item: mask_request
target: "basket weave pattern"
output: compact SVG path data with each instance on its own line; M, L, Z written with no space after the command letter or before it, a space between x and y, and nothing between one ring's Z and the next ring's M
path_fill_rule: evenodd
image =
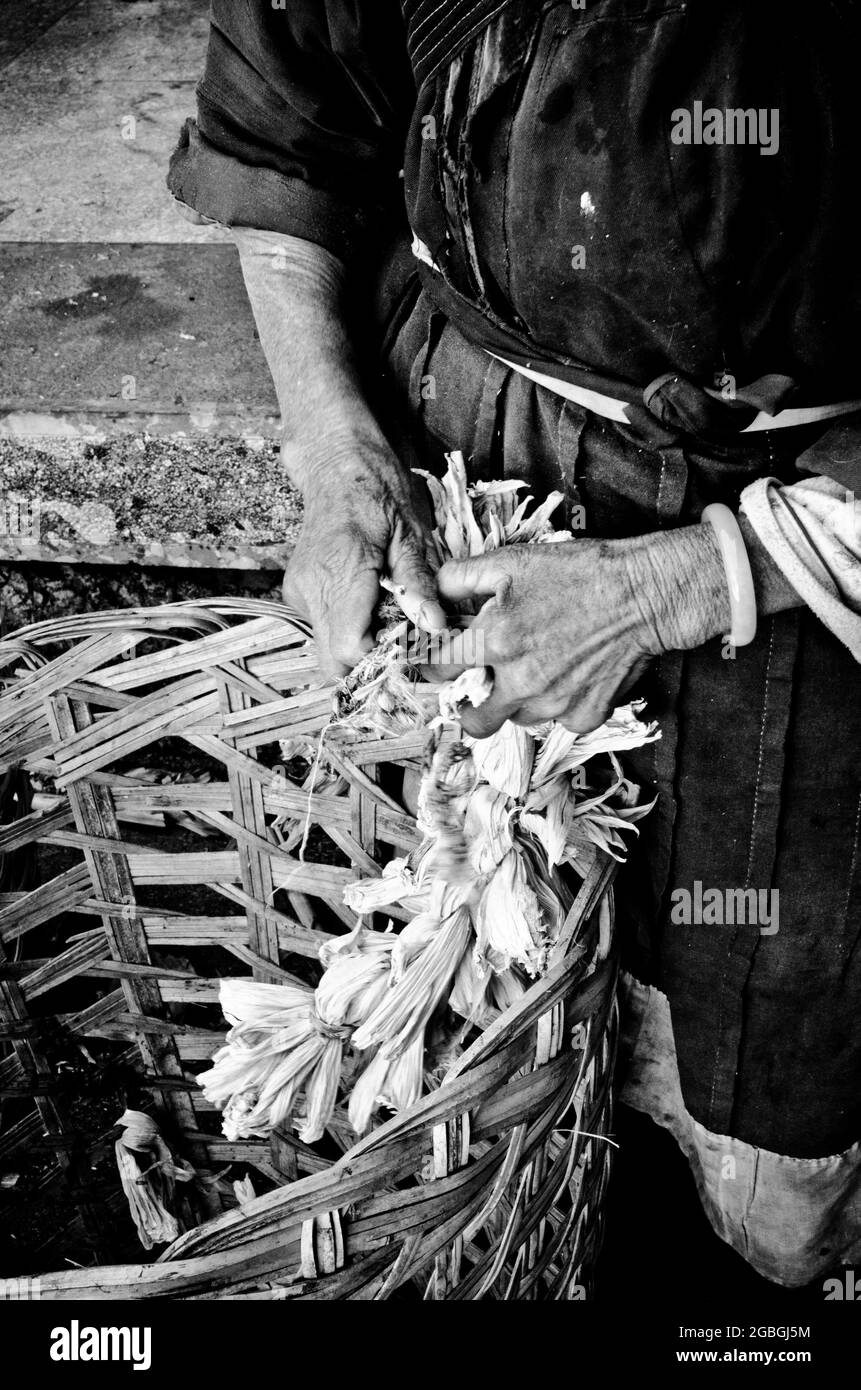
M13 777L28 772L54 788L51 808L18 815L0 830L0 850L63 849L72 862L46 882L0 898L0 1090L18 1106L19 1117L0 1138L0 1157L35 1140L54 1142L61 1173L70 1127L43 1042L47 1017L57 1037L108 1039L138 1049L141 1080L189 1161L202 1170L249 1163L279 1186L241 1208L223 1211L215 1184L206 1187L207 1223L181 1237L156 1264L77 1270L42 1277L43 1297L378 1298L407 1295L436 1299L567 1299L589 1288L611 1155L611 1076L616 1038L613 861L598 856L568 917L547 973L461 1055L439 1087L358 1142L336 1117L328 1136L342 1156L333 1161L282 1131L272 1141L225 1141L193 1078L223 1041L223 1033L172 1020L168 1004L217 1002L218 982L158 963L164 950L200 947L225 954L222 975L240 970L270 984L291 979L297 956L313 960L330 935L319 918L346 930L357 920L341 900L344 885L419 844L415 820L382 786L387 765L417 770L424 750L421 733L376 740L329 734L324 756L340 776L335 794L313 794L272 776L271 749L281 738L318 736L330 720L332 692L323 686L304 632L273 603L238 600L64 619L25 630L1 643L0 760ZM116 767L164 739L180 739L219 769L214 780L148 786ZM229 846L179 851L137 842L126 826L155 812L196 817ZM173 886L185 896L199 886L225 900L222 914L148 905L149 890ZM92 921L82 934L80 920L49 959L28 958L28 938L66 913ZM49 1013L51 991L69 982L102 987L107 976L114 987L74 1013ZM310 821L349 859L352 868L301 859L297 850ZM275 836L272 820L288 816L293 833Z

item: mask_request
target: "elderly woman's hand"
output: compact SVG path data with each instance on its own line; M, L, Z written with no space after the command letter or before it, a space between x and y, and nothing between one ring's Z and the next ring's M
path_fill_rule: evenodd
M464 710L464 729L478 738L491 734L507 719L526 725L556 719L579 733L599 727L652 658L667 650L692 648L728 630L731 616L724 566L711 526L697 526L628 540L584 540L513 547L468 560L447 563L438 574L439 596L454 603L487 597L464 643L471 654L468 664L479 662L493 668L494 693L483 707ZM431 675L450 676L457 668L437 668Z
M374 620L380 596L380 575L387 575L423 605L424 625L429 632L446 627L446 616L439 603L432 565L433 552L429 532L429 518L422 514L422 496L412 476L382 441L372 435L341 441L327 440L326 456L308 474L304 492L304 519L302 531L285 574L284 600L312 622L324 672L336 676L345 675L374 644Z
M390 576L420 608L423 626L430 632L445 626L446 617L437 600L427 494L393 453L368 404L347 330L342 302L347 270L338 258L315 241L236 226L230 230L236 242L259 333L279 399L283 423L282 461L288 478L304 495L304 524L284 580L284 600L313 626L324 673L343 677L373 644L381 574Z

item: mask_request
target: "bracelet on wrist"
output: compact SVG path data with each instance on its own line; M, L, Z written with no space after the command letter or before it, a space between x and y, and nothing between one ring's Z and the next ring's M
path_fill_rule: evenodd
M746 646L753 642L757 631L757 604L752 570L746 545L737 518L728 506L718 503L707 505L702 514L702 524L710 524L715 531L725 570L731 606L731 626L726 638L733 647Z

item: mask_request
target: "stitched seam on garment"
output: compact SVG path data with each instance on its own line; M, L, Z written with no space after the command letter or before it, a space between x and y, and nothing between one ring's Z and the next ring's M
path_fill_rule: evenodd
M685 1117L701 1132L713 1139L726 1140L728 1145L735 1145L744 1150L774 1158L785 1164L798 1166L811 1171L821 1169L836 1162L841 1162L856 1155L861 1159L861 1140L856 1141L845 1148L809 1158L805 1158L756 1145L723 1131L714 1131L695 1119L680 1096ZM620 995L626 1022L627 1036L631 1035L630 1018L631 1014L630 999L632 988L645 992L649 998L642 1010L636 1009L636 1020L640 1036L645 1019L652 996L667 1008L670 1020L670 1032L673 1043L673 1061L677 1068L677 1053L671 1019L671 1006L668 994L657 985L648 984L630 971L624 969L620 974Z
M759 787L765 752L765 735L769 697L769 678L773 654L775 625L772 619L765 679L765 690L760 731L759 752L756 776L754 801L748 859L745 882L745 889L749 888L753 862L754 843L760 797ZM719 1076L724 1050L723 1036L724 1026L726 989L730 958L728 950L724 958L724 964L720 983L717 1025L717 1049L712 1074L712 1081L709 1100L709 1115L713 1117ZM736 933L733 938L733 945L736 939Z
M475 423L473 430L476 450L481 450L482 442L479 437L481 424L484 417L486 397L488 389L491 370L495 361L491 358L486 368L477 405Z
M687 673L687 659L690 654L683 652L667 652L656 659L656 675L661 687L666 693L667 704L663 719L663 737L651 745L651 760L654 790L661 796L660 814L667 813L669 841L664 859L665 868L657 884L656 913L659 919L663 917L668 887L672 880L677 857L676 825L678 820L680 800L679 781L679 745L681 737L681 721L680 710Z
M789 1156L711 1129L694 1119L681 1096L678 1063L668 1000L658 988L642 986L633 976L623 974L620 983L626 1041L633 1036L635 1023L647 1045L635 1045L630 1059L633 1069L622 1086L622 1102L647 1115L672 1135L690 1162L707 1217L715 1231L764 1275L775 1282L797 1286L825 1276L834 1263L856 1264L861 1247L861 1144L854 1143L841 1151L808 1159ZM728 1153L739 1158L742 1201L733 1200L735 1183L721 1178L721 1161ZM786 1236L804 1232L794 1252ZM793 1224L796 1210L801 1218L800 1229Z
M562 486L568 500L569 489L577 489L576 467L579 460L575 458L574 463L574 472L570 482L566 476L563 454L563 430L566 409L568 402L560 398L556 430L556 460Z
M567 402L560 398L556 430L556 453L557 465L563 486L567 492L567 484L563 460L563 424ZM576 486L576 477L572 481L572 485ZM575 462L575 474L576 472L576 460Z
M842 928L844 932L848 924L851 901L855 881L855 877L858 860L859 836L861 836L861 791L859 794L854 829L854 833L847 888L842 916Z
M750 881L753 869L755 843L758 826L761 792L760 783L765 754L765 738L770 696L770 684L775 633L775 624L772 618L771 625L768 656L765 677L765 691L760 731L759 752L756 775L754 802L745 885L746 891L751 885Z
M656 509L659 528L663 524L662 519L662 497L665 480L666 466L666 460L662 452L660 456L661 460L661 468L656 499Z

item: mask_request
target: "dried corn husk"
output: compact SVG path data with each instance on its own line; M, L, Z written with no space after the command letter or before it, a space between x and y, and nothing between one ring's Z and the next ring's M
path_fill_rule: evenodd
M481 778L498 791L515 800L521 800L525 795L532 777L535 746L535 741L525 728L507 721L496 733L483 740L465 740L472 753L474 763Z
M173 1157L152 1117L143 1112L126 1110L117 1122L123 1128L123 1134L115 1143L115 1153L120 1179L141 1244L147 1251L157 1244L169 1243L177 1238L181 1228L175 1209L175 1185L177 1181L187 1182L195 1178L195 1171L187 1162Z
M358 1134L363 1134L369 1128L373 1114L381 1106L394 1110L404 1109L420 1098L423 1089L425 1040L423 1032L417 1032L411 1043L396 1057L387 1056L381 1048L377 1050L354 1084L349 1101L348 1114L351 1123Z
M463 831L474 876L481 877L491 872L514 846L513 818L516 814L509 797L489 784L478 784L473 789L467 802Z
M418 807L418 827L430 844L424 875L451 883L469 883L474 877L464 830L469 799L476 783L476 767L470 752L462 741L453 742L442 740L433 754L429 768L420 788Z
M540 794L544 789L549 797L558 786L559 778L579 768L596 756L633 749L655 741L660 735L655 723L646 725L638 717L645 704L641 701L618 708L604 725L588 734L576 734L555 723L547 727L547 732L543 734L531 774L530 785L532 804L538 806Z
M347 885L343 894L344 903L358 914L365 915L380 911L399 903L403 906L418 911L424 910L430 902L430 886L421 883L409 860L405 858L396 858L386 865L380 877L361 880Z
M440 1056L456 1057L470 1028L485 1028L518 998L544 968L573 900L569 869L584 873L598 848L624 858L624 836L647 811L614 755L658 738L657 726L640 721L640 704L618 709L602 728L582 737L551 723L530 730L508 723L486 740L464 737L459 719L465 701L477 708L492 692L491 672L474 668L444 688L424 684L414 668L421 658L398 608L410 609L410 595L387 582L386 627L376 645L335 692L332 728L355 737L383 738L427 728L428 744L417 805L421 847L344 890L345 903L364 918L394 908L408 923L398 933L361 927L320 952L325 972L316 990L225 981L222 1007L235 1026L203 1081L207 1095L224 1110L225 1132L235 1136L266 1133L292 1113L307 1143L321 1137L345 1084L350 1122L362 1133L378 1108L408 1107L440 1079ZM514 543L550 543L570 537L552 528L551 518L564 498L555 493L537 508L516 479L469 487L463 458L453 454L445 478L426 477L435 515L438 560L461 559ZM318 744L282 745L285 758L301 754L312 765L303 786L317 792L339 787L338 773L326 765L326 735Z
M227 1036L227 1045L216 1054L212 1067L198 1078L206 1097L223 1111L223 1133L232 1140L268 1134L288 1118L304 1088L305 1114L299 1136L308 1144L322 1137L335 1105L341 1073L343 1048L354 1027L373 1009L387 987L394 938L360 928L327 950L326 970L316 990L292 985L269 985L243 980L223 981L220 990L222 1010L233 1026Z
M333 703L334 715L331 727L348 729L355 733L379 737L407 732L425 724L429 714L435 712L437 693L435 687L417 682L407 659L409 626L404 622L397 622L381 633L376 645L350 674L337 684Z
M398 1056L418 1034L422 1035L431 1014L445 994L471 939L470 915L466 907L457 907L444 920L417 918L405 927L400 939L409 938L402 949L400 971L382 1000L353 1035L353 1046L360 1049L380 1046L391 1059Z
M500 973L517 964L533 977L539 974L546 958L547 934L539 900L529 883L522 853L515 847L504 858L494 872L478 903L475 919L479 957L491 970Z

